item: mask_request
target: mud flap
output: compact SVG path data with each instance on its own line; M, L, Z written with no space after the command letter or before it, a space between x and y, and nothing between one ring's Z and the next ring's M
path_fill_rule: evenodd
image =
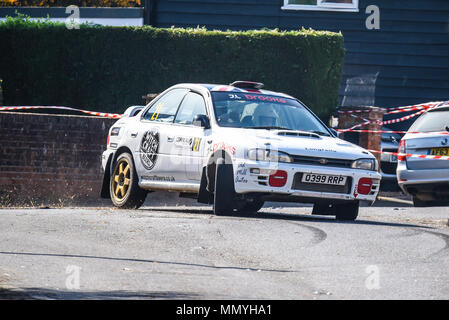
M109 199L110 197L110 188L109 188L111 172L111 165L112 155L110 155L105 168L103 178L102 186L100 194L101 198L104 198Z
M206 173L206 167L203 167L199 192L197 200L200 203L209 204L213 204L214 198L213 193L208 191L207 188L208 183Z

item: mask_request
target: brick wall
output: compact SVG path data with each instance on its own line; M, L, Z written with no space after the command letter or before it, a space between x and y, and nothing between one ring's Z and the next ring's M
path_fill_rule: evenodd
M97 204L102 202L99 196L102 181L101 154L105 150L108 131L110 127L116 120L111 119L81 116L52 115L6 112L0 112L0 206L33 206L83 204Z

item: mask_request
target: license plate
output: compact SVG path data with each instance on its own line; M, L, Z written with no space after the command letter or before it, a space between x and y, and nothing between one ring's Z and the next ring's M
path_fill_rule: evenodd
M431 148L428 153L429 155L442 156L449 156L449 148Z
M333 185L345 185L347 177L343 176L329 175L320 174L304 173L301 182L306 183L324 184Z

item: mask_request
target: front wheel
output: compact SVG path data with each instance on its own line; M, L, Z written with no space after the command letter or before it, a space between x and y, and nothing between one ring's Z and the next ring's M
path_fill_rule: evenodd
M111 199L114 205L120 208L129 209L138 209L144 202L148 191L141 189L138 185L138 178L136 173L132 156L128 153L121 153L118 157L115 163L113 171L110 180L110 191Z
M245 202L241 204L237 207L237 212L240 213L256 213L263 207L264 203L264 201L257 199L252 200L254 201L249 202Z
M335 208L336 218L337 220L346 221L354 221L358 217L359 207L359 203L358 201L356 202L347 203L339 204L335 204Z

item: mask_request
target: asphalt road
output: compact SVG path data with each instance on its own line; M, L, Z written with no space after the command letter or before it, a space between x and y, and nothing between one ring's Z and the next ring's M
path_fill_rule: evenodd
M295 207L273 207L269 204L257 216L235 217L215 217L209 207L187 206L146 206L138 210L119 210L111 208L9 209L0 209L0 299L19 299L449 299L449 207L415 208L402 204L382 202L373 207L362 207L357 221L352 223L338 222L332 217L311 216L311 206Z

